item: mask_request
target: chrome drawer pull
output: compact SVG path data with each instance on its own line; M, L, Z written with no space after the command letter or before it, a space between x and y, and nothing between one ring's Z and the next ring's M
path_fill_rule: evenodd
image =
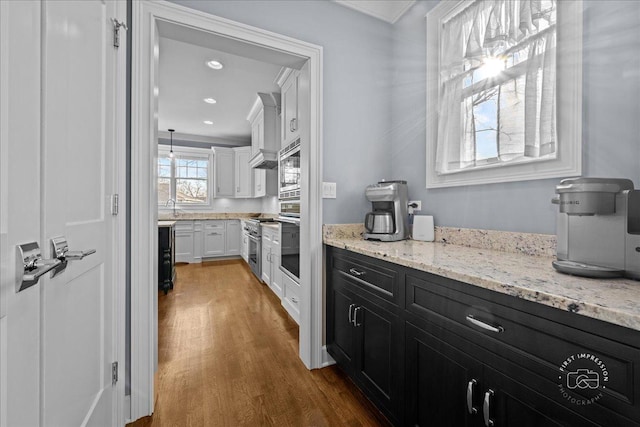
M484 422L486 427L491 427L495 425L494 421L490 418L490 401L491 399L494 395L494 391L490 389L485 393L484 399L483 412L484 418Z
M472 315L467 315L465 319L474 325L486 330L496 333L500 333L504 332L504 328L501 326L494 326L477 319Z
M358 315L357 317L358 312L363 308L361 307L356 307L354 311L353 320L353 325L356 327L358 327L362 325L362 323L359 323L357 319L358 319Z
M363 271L359 271L354 268L352 268L348 271L353 275L359 277L365 275L365 272Z
M477 413L477 409L473 407L473 389L477 382L474 378L468 382L467 389L466 399L467 401L467 407L469 414L473 414L472 415Z

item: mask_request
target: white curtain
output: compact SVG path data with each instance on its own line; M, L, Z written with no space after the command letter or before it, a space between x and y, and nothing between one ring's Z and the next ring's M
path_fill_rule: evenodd
M441 31L440 54L440 83L436 159L436 171L440 174L452 173L479 166L499 166L509 162L553 158L557 152L555 115L556 75L556 0L478 0L446 21ZM492 102L489 117L482 113L483 102ZM498 61L499 70L488 69L490 61ZM479 115L484 121L484 129L479 129ZM487 152L487 142L496 146ZM480 132L486 132L480 143Z

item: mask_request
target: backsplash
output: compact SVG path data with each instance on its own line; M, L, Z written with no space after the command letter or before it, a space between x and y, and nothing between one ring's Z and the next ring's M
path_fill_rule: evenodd
M471 229L435 226L435 242L482 249L486 249L537 256L553 257L556 253L556 235L510 232L493 230ZM323 229L323 238L328 239L361 239L364 232L364 224L359 223L355 224L324 224Z

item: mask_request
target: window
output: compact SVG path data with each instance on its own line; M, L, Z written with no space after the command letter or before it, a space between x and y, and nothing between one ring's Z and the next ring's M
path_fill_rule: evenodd
M535 0L476 0L459 2L442 1L427 16L427 187L438 187L580 175L581 169L581 3L577 1Z
M171 198L179 205L188 205L192 206L203 205L209 205L209 195L210 157L208 153L186 152L175 150L173 159L169 157L169 152L163 148L158 153L158 204L164 207Z

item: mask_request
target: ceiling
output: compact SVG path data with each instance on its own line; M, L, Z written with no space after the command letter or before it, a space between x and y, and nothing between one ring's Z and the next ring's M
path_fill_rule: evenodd
M175 129L174 138L182 140L204 143L223 143L227 145L250 145L251 126L246 118L257 97L258 92L280 92L275 80L283 65L270 63L228 53L207 47L163 37L159 38L159 92L158 121L159 137L164 138L170 137L166 129ZM206 62L213 59L217 60L225 66L220 70L213 70L207 66ZM214 98L218 103L212 104L204 103L204 98ZM195 37L201 39L202 32L191 30ZM213 121L212 125L204 124L205 120ZM223 37L216 36L219 41L224 41Z
M358 11L385 21L391 23L395 23L412 5L416 3L416 0L332 0L341 5Z

